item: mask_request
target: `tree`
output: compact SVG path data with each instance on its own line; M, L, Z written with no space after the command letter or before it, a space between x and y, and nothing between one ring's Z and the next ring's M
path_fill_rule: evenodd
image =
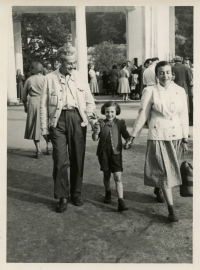
M176 24L175 30L176 38L176 54L185 57L193 58L193 7L191 6L180 6L175 8Z
M126 48L123 48L118 45L114 45L113 42L109 41L110 42L105 41L100 44L94 46L93 50L91 53L91 57L92 55L91 61L94 62L95 66L96 69L99 70L106 71L110 70L113 64L117 64L116 65L121 67L121 64L125 62L126 62Z
M126 40L124 35L126 31L126 20L125 15L123 12L111 13L102 13L98 12L100 13L86 13L87 38L87 41L88 47L95 45L93 44L98 44L104 41L111 41L115 43L116 44L122 44L126 43Z
M23 14L21 23L22 29L22 42L23 56L25 65L29 64L34 61L38 61L40 62L47 61L51 61L55 57L55 53L57 49L61 46L63 46L70 37L70 14L57 14Z

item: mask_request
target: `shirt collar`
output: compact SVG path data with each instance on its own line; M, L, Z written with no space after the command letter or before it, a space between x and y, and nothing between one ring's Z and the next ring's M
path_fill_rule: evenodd
M59 70L58 68L56 71L59 78L59 81L62 81L64 79L65 81L66 77L67 76L62 75ZM69 78L70 79L73 81L75 81L74 76L73 70L71 74L68 75L70 75Z
M170 90L173 83L174 82L170 82L169 86L167 87L169 88L164 88L164 87L159 84L161 83L157 83L158 90L163 91L165 91Z

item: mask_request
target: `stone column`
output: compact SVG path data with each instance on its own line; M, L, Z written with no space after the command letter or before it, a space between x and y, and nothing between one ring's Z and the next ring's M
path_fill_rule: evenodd
M21 30L21 14L18 14L14 13L13 16L13 25L14 39L15 57L15 66L16 70L19 69L20 69L22 74L23 74L23 60L22 47Z
M86 81L87 83L87 48L86 29L85 8L85 6L76 6L76 30L77 48L77 69L83 73Z
M175 56L175 7L169 7L169 46L170 60L172 60Z
M8 10L8 14L7 19L8 17L7 25L7 29L8 47L8 56L7 75L7 92L8 104L13 103L19 103L19 101L17 99L16 77L15 62L14 43L13 30L12 11L12 7L9 7Z

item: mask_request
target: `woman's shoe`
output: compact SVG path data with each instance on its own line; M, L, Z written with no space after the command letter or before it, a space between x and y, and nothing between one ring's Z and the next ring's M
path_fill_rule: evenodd
M169 205L168 207L169 215L168 217L170 222L178 222L178 220L179 220L173 205Z
M127 207L126 206L123 200L124 199L119 198L121 199L118 199L118 211L122 212L123 211L130 209Z
M107 191L106 190L104 201L105 204L110 204L111 202L111 190Z
M162 190L160 188L156 188L154 189L154 193L156 196L156 201L160 203L164 203L165 201Z
M41 159L43 155L43 153L41 152L36 152L36 157L37 159Z

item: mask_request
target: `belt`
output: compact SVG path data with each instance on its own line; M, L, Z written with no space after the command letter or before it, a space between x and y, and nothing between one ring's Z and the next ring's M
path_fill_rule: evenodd
M77 107L73 106L66 106L61 109L64 111L73 111L77 109Z

